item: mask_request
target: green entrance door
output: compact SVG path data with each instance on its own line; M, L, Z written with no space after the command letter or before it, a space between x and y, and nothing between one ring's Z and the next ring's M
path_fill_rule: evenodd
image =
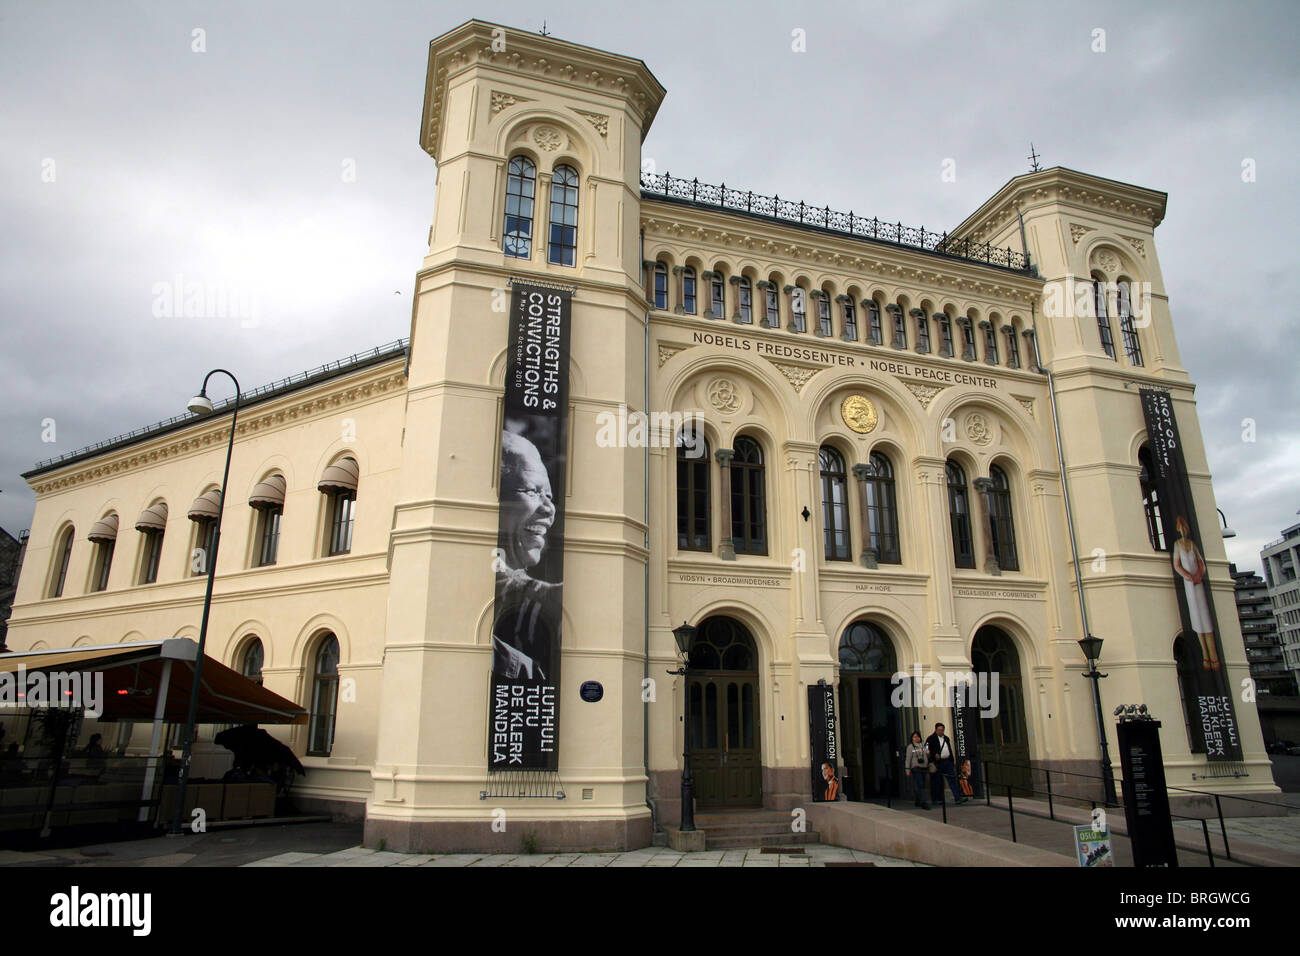
M727 617L712 617L701 624L691 655L691 670L688 681L688 703L691 721L691 758L696 801L699 808L756 807L762 804L759 732L758 681L754 643L742 624Z
M1007 785L1011 785L1014 792L1030 794L1032 786L1020 663L1014 644L1006 633L995 627L987 626L978 630L972 646L972 665L978 679L989 680L996 673L998 682L998 714L994 717L980 717L980 754L985 766L985 779L991 784L993 794L1002 793Z

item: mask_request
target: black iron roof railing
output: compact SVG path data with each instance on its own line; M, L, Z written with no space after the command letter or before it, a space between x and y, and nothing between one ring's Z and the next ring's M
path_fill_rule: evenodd
M856 238L887 243L1025 273L1032 272L1028 255L1011 249L957 238L920 227L910 227L857 215L791 201L719 185L701 183L696 179L673 178L667 173L660 175L642 173L640 187L652 198L661 197L819 229Z
M241 393L240 402L242 408L261 400L298 389L361 368L405 354L409 346L409 339L403 338L320 366ZM78 458L88 457L98 452L127 445L142 439L167 432L230 410L235 402L233 396L215 404L212 412L202 416L186 413L84 447L37 463L26 475L32 475Z

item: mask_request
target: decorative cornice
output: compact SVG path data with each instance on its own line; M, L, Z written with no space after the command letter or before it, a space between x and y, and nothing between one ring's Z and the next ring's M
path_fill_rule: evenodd
M186 457L220 447L230 438L227 424L196 423L189 431L168 436L168 440L120 450L78 465L53 478L33 481L30 485L38 496L106 478L173 459ZM293 397L257 410L240 419L235 431L237 438L244 438L261 432L272 431L322 415L405 386L405 372L391 372L362 381L340 382L306 398Z

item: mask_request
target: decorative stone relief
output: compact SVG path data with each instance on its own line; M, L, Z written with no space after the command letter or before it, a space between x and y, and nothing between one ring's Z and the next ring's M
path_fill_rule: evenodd
M1144 258L1146 257L1144 240L1139 238L1123 237L1138 254L1140 256Z
M735 413L741 407L741 397L737 386L731 380L724 378L713 379L708 386L707 393L710 404L718 411L725 414Z
M982 446L989 444L992 438L992 431L985 417L979 413L973 413L966 419L966 432L968 437L974 444Z
M1085 234L1092 231L1092 227L1071 223L1070 228L1071 238L1076 245Z
M574 110L578 115L588 120L602 137L606 137L608 133L608 123L609 119L607 115L580 110Z
M774 362L772 364L784 375L794 388L796 393L800 392L810 379L822 369L815 367L800 366Z
M903 384L915 397L923 409L927 409L932 401L947 385L934 385L903 380Z
M1118 257L1114 252L1104 249L1093 254L1093 260L1100 269L1106 273L1108 277L1112 277L1118 274L1120 267L1120 262Z
M506 93L495 90L491 92L491 99L490 106L492 114L497 114L504 109L514 105L519 102L529 102L533 101L531 98L519 96L515 94Z
M1013 396L1016 400L1026 411L1032 418L1034 415L1034 399L1030 397L1017 396Z
M542 125L533 130L533 139L539 148L548 152L554 152L560 149L565 143L566 139L560 130L552 126Z
M658 365L661 369L667 361L680 352L690 348L691 346L660 343L658 347Z

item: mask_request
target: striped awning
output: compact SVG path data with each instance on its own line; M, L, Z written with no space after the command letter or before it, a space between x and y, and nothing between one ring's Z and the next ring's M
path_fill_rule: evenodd
M259 482L254 488L250 496L249 502L250 506L256 509L270 509L278 507L283 508L286 488L286 480L281 474L274 474Z
M212 489L195 499L189 511L188 516L190 520L197 521L215 520L219 515L221 500L221 489Z
M86 538L93 542L115 542L119 526L119 518L115 513L106 516L93 524Z
M344 457L339 459L325 469L318 483L318 489L323 492L342 491L356 491L359 478L359 467L355 459L350 457Z
M166 502L160 501L143 510L137 519L136 530L143 532L164 531L168 516L168 508Z

